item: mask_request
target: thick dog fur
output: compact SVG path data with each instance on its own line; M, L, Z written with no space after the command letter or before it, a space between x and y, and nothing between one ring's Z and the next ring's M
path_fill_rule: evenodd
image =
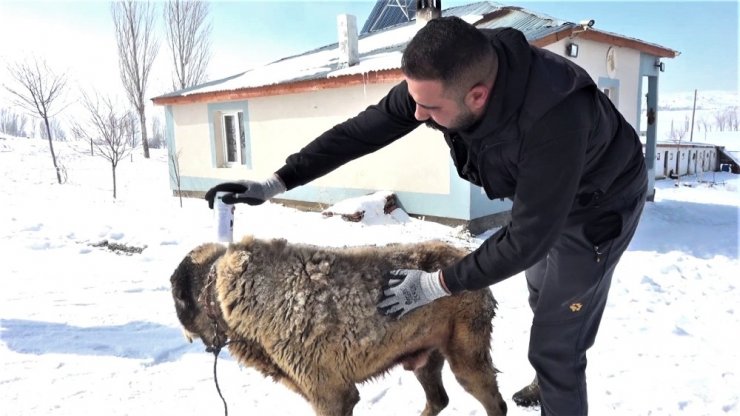
M378 314L376 306L386 271L402 268L414 268L432 271L453 263L466 253L445 243L437 242L380 247L328 248L291 244L283 240L264 241L248 237L226 248L219 244L205 244L191 251L179 265L170 279L177 315L189 339L200 338L208 347L228 339L237 341L228 345L230 353L243 365L255 368L301 395L311 404L318 416L348 416L360 398L355 384L381 375L399 363L414 371L425 392L427 401L422 416L437 415L448 403L449 399L442 384L441 372L445 358L460 384L482 404L489 416L506 414L506 405L499 392L490 353L491 321L494 316L495 302L489 290L469 292L437 300L397 320ZM210 299L214 307L205 305Z

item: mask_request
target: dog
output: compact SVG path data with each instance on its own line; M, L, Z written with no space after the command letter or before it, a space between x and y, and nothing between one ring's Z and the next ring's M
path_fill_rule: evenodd
M427 401L422 416L436 416L450 401L442 384L442 369L445 359L461 385L482 404L488 416L505 416L507 407L499 391L490 351L492 325L496 304L490 290L471 291L439 299L398 319L382 316L375 307L388 271L395 269L418 269L433 271L452 264L462 258L467 252L443 242L338 248L327 248L289 243L284 240L262 240L247 236L239 244L203 244L190 252L177 267L170 279L177 317L188 340L201 339L208 349L220 348L228 342L229 353L242 365L254 368L302 396L319 416L348 416L360 399L356 384L381 376L397 365L413 371L424 389Z

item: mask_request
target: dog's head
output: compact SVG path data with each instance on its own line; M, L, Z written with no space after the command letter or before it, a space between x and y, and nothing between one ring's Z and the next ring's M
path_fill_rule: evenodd
M212 347L213 341L218 336L225 340L223 333L218 333L212 317L208 316L202 296L212 267L224 253L226 249L222 244L204 244L191 251L180 263L170 278L172 294L174 301L176 314L182 326L185 337L191 342L199 337L207 346Z

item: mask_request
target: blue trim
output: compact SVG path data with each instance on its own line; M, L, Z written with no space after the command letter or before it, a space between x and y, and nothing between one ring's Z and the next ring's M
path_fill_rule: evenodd
M471 184L471 208L470 219L478 218L511 210L512 204L511 200L507 199L500 199L492 200L488 198L483 189Z
M599 89L603 91L604 88L615 89L617 94L617 97L610 97L615 106L615 107L619 108L619 102L621 93L620 86L620 82L618 79L614 79L605 77L599 77L597 85Z
M638 86L637 105L637 128L638 132L642 131L642 120L641 116L642 110L642 102L644 88L642 81L644 77L658 77L660 72L658 68L655 66L655 62L659 59L658 57L640 52L639 77L640 81Z
M440 194L399 191L395 192L403 209L409 213L464 220L470 220L492 214L503 212L511 209L511 201L489 200L480 188L458 177L454 164L449 161L450 189L449 194ZM315 186L308 184L294 189L280 196L286 199L317 203L332 204L350 198L366 195L377 191L372 189L340 188L331 188ZM204 192L224 180L217 178L181 177L182 189L187 190Z
M640 63L639 68L641 76L659 76L659 68L655 66L656 61L660 59L656 56L642 53L640 55Z
M467 201L444 194L433 194L410 192L395 192L403 209L410 213L468 220L470 216L463 206ZM282 194L278 198L317 203L332 204L345 199L366 195L377 191L368 189L330 188L304 185ZM216 178L181 177L182 190L204 191L224 181Z
M216 156L217 154L217 144L215 128L215 122L214 117L216 112L232 112L241 111L243 114L242 130L245 136L245 146L242 150L244 160L242 165L251 170L252 166L252 154L251 139L249 125L249 118L248 101L234 101L230 102L209 103L207 106L209 129L209 136L211 147L211 167L218 168Z
M599 88L615 88L619 89L620 83L619 79L615 79L604 77L599 77L598 82L598 84L597 84Z

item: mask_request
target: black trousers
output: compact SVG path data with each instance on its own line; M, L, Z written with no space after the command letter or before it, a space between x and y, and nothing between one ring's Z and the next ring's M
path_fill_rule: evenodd
M530 294L529 302L534 313L529 346L529 359L536 372L540 388L541 410L542 415L575 416L588 414L588 406L585 371L586 367L586 351L593 345L605 307L613 273L620 258L634 235L645 201L645 193L606 208L589 206L569 221L560 237L545 257L525 272Z

